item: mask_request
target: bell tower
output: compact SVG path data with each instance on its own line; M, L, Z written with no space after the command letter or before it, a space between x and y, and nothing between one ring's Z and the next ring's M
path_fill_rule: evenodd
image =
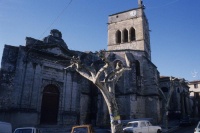
M144 12L145 7L144 6L142 0L138 0L138 8L136 8L129 10L110 15L108 18L108 51L117 51L124 50L141 51L145 52L145 56L150 60L151 60L151 50L150 45L149 26L148 21Z

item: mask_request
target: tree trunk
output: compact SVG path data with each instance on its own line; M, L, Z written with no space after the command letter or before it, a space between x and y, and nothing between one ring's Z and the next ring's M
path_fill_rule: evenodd
M110 121L111 119L110 125L111 123L111 129L112 133L123 133L123 130L121 120L118 112L116 111L118 110L115 110L112 112L109 111L110 115Z
M110 119L111 129L112 133L123 133L123 129L119 113L118 107L116 101L115 94L113 94L109 92L106 93L102 91L101 92L106 102L108 109L110 117Z

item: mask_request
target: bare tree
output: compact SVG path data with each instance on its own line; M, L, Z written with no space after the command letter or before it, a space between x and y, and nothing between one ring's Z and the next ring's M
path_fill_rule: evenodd
M65 69L71 68L75 69L78 73L95 84L98 88L102 94L104 98L107 105L110 116L111 126L112 133L119 133L123 132L122 130L122 126L119 113L118 107L116 102L115 93L115 86L118 80L122 75L123 73L127 68L124 67L121 61L118 60L113 62L107 59L105 55L105 51L100 51L98 54L102 61L104 62L104 66L102 67L98 70L96 70L94 66L88 66L83 64L79 58L74 57L72 58L70 64L72 64Z

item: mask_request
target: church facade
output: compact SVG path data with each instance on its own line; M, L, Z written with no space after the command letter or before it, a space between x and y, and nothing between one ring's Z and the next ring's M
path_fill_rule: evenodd
M15 46L5 45L2 59L0 75L0 120L11 122L16 127L24 126L53 125L61 125L92 124L96 126L107 126L110 122L107 108L103 98L96 86L86 79L81 76L73 70L65 70L64 68L70 65L70 58L74 56L79 57L83 63L89 66L93 63L98 63L99 60L96 53L89 52L89 53L78 51L69 50L63 39L60 31L53 29L50 35L41 40L37 40L27 36L25 46ZM144 12L144 7L141 1L138 0L139 7L134 9L110 15L108 19L108 47L106 53L112 60L121 60L125 66L131 67L131 70L125 71L123 75L119 80L116 86L116 96L121 118L123 120L127 120L139 118L152 118L155 123L161 121L160 108L161 101L158 89L159 85L159 73L156 66L151 61L151 54L149 30L148 21ZM98 64L101 68L102 62Z

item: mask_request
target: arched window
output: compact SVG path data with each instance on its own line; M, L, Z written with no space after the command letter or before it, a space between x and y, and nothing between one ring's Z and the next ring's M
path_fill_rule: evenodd
M136 76L140 76L140 65L139 61L136 61Z
M123 31L123 42L128 42L128 31L129 30L125 29Z
M141 78L140 69L140 65L139 61L136 61L135 67L136 73L136 83L138 87L141 86Z
M118 30L116 33L116 43L121 43L121 32Z
M132 27L130 30L130 41L135 41L136 40L135 29Z

